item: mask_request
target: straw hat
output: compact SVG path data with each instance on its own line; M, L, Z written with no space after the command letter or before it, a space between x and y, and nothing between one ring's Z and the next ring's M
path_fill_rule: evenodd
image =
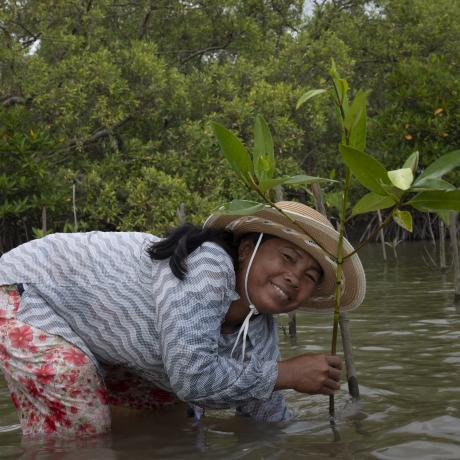
M315 210L303 204L289 201L276 202L276 206L281 209L290 217L295 220L296 225L277 210L269 206L257 212L253 215L245 216L218 214L211 215L204 224L205 228L225 229L234 233L237 237L251 232L266 233L290 241L314 257L323 269L323 278L318 286L302 308L304 310L330 312L335 307L336 266L337 244L339 235L327 218ZM359 306L364 299L366 288L365 274L359 256L355 254L344 261L343 268L341 303L341 311L350 311ZM350 243L344 238L343 243L343 256L349 255L354 249ZM332 259L322 248L334 256Z

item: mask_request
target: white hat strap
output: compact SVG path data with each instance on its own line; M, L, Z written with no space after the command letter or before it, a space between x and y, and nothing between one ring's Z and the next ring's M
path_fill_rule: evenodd
M245 275L245 280L244 284L246 297L249 302L249 312L244 320L242 325L238 333L237 338L231 352L231 358L242 334L243 334L242 348L241 361L244 361L246 341L249 326L249 322L253 314L254 315L258 315L259 313L256 307L250 299L247 286L248 282L248 276L256 253L259 247L263 237L263 233L260 234L249 262Z

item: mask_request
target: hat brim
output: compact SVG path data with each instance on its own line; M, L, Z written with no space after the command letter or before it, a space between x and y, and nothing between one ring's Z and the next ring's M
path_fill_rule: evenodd
M285 217L277 210L268 206L254 215L246 216L214 214L209 217L205 223L204 227L225 229L233 232L236 237L255 232L269 234L290 241L311 255L322 266L323 274L321 282L313 292L311 296L301 308L306 311L329 312L335 308L337 253L339 234L325 217L313 209L299 203L287 202L281 202L283 211L289 218ZM344 261L341 295L340 310L346 312L355 309L363 302L366 289L366 282L364 269L357 254L353 254ZM343 256L351 254L354 249L347 239L343 239ZM334 255L332 259L327 253Z

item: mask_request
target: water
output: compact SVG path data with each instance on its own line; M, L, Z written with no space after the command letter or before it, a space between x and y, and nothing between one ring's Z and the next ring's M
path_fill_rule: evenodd
M112 434L96 439L66 440L41 439L22 441L15 413L3 381L0 379L0 459L98 459L105 460L157 458L192 459L224 458L229 459L354 459L460 460L460 314L451 305L453 295L452 274L442 274L424 261L424 246L431 251L430 243L408 243L398 246L398 262L392 256L386 267L382 262L379 247L367 247L362 255L368 279L368 292L364 305L349 316L356 364L362 398L360 406L350 404L345 382L336 398L338 417L336 429L332 430L328 421L328 397L286 392L286 397L297 416L296 421L286 424L263 424L232 416L232 411L209 412L198 428L186 417L183 406L154 413L137 413L121 411L114 415L114 425ZM295 340L281 334L281 347L284 357L302 353L327 351L330 347L331 317L298 315L298 335Z

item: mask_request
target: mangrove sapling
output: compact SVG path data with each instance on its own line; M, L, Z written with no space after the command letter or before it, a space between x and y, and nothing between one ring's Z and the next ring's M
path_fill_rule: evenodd
M330 71L331 87L327 89L310 90L300 98L297 107L314 97L324 94L330 94L338 116L341 138L338 150L344 165L344 178L340 181L305 175L273 177L275 170L275 160L273 140L268 125L262 116L258 115L255 120L254 133L254 148L251 155L242 142L233 133L217 123L213 123L213 129L223 153L233 170L246 188L259 196L261 202L236 199L220 207L217 211L241 216L255 213L267 206L274 208L290 221L304 234L303 228L273 202L274 187L281 185L304 186L323 182L328 182L340 185L339 239L336 253L332 254L315 241L337 265L336 276L337 282L331 348L332 354L336 354L337 333L340 316L341 292L343 264L363 246L373 239L380 230L392 220L408 231L412 231L412 216L409 209L414 208L421 211L460 210L460 190L456 190L454 186L441 178L460 164L460 151L452 152L443 156L430 165L415 179L418 166L419 155L416 151L408 157L402 168L388 171L380 162L365 152L367 115L366 110L366 92L358 90L351 104L348 98L348 83L340 78L334 64ZM346 221L356 215L388 208L389 212L382 223L353 252L343 255L343 244ZM349 193L352 176L369 191L351 207L351 213L348 213ZM331 423L335 423L334 398L330 397L329 411Z

